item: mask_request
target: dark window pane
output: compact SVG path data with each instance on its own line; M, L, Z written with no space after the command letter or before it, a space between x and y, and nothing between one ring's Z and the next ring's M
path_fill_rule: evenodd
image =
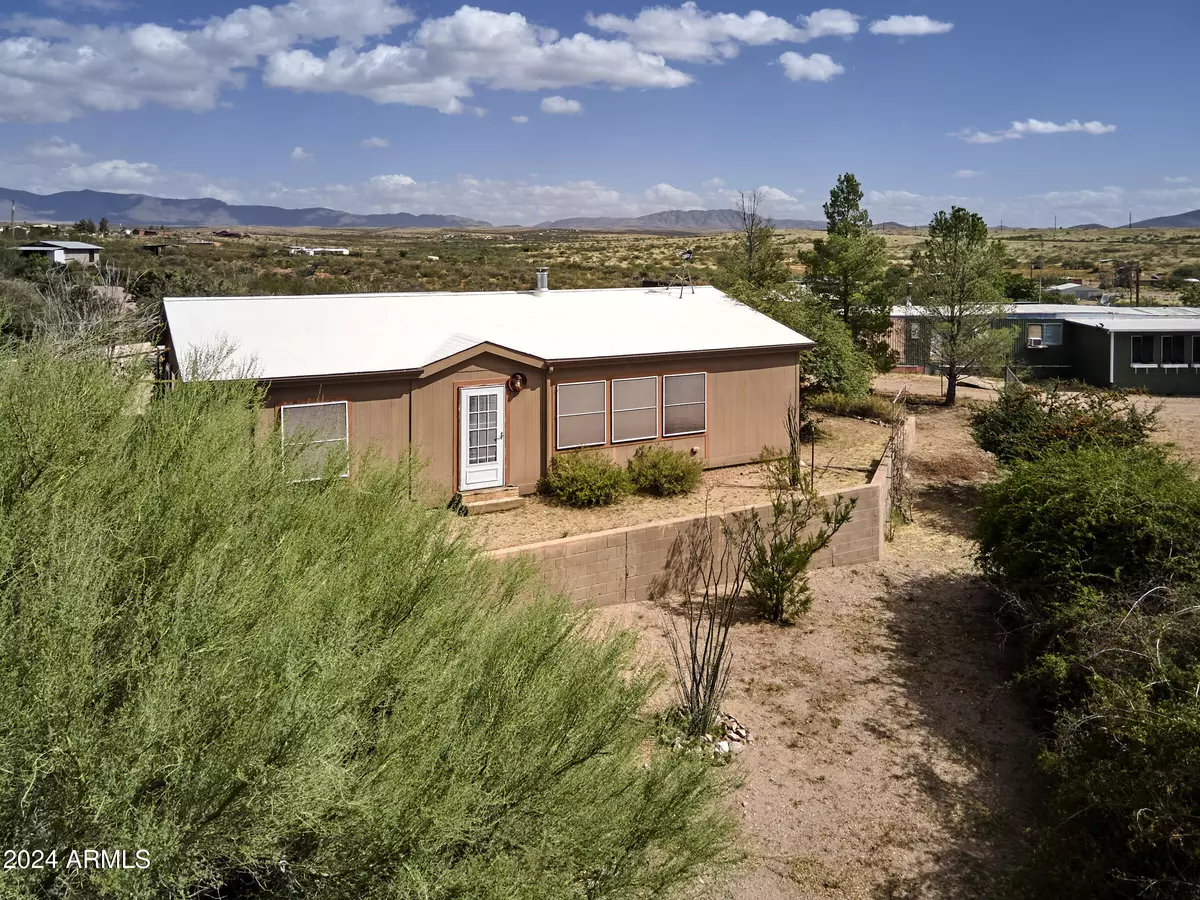
M653 408L657 406L657 379L653 377L627 380L613 380L612 385L612 405L614 411L635 409L648 407Z
M613 442L629 440L653 438L657 436L656 430L657 422L657 408L651 408L642 410L622 411L614 411L612 425L612 438Z
M664 406L681 403L703 402L705 398L705 374L690 375L664 377Z
M562 384L557 387L557 410L560 415L603 412L605 408L605 382L594 382L590 383Z
M705 427L705 407L703 403L664 407L664 436L693 432L703 431Z
M558 417L557 447L561 448L604 443L605 437L605 416L603 412L594 414L563 417Z

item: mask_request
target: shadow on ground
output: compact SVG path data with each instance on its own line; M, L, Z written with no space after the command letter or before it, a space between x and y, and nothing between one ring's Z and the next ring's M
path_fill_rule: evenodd
M972 573L941 572L922 574L893 586L881 600L890 615L891 669L927 739L953 751L951 765L930 764L935 754L912 753L906 762L907 773L926 800L938 810L947 836L934 853L932 871L893 876L875 891L880 898L937 896L972 900L1013 897L1010 879L1029 857L1026 832L1038 815L1043 790L1036 775L1037 736L1032 707L1011 680L1018 661L1016 648L1004 643L1003 632L991 614L995 598L985 583ZM960 528L963 517L948 506L942 511L946 527ZM938 515L939 508L927 509L927 515Z

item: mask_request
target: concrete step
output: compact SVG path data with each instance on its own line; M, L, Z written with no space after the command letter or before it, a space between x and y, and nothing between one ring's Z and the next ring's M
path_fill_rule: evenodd
M519 490L515 486L481 490L469 492L462 495L463 504L468 510L471 515L517 508L525 504L525 499L519 496Z
M495 499L476 502L474 501L464 503L470 515L475 516L487 513L519 508L525 505L526 499L522 497L516 497Z

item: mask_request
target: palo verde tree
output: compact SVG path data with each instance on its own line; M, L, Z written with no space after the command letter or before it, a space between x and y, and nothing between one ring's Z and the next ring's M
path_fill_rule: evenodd
M1004 280L1004 253L999 243L990 240L985 222L979 215L954 206L950 212L939 211L930 223L928 239L913 255L913 266L916 274L914 287L923 305L923 317L931 344L931 358L940 365L946 377L946 405L955 405L958 379L963 373L996 370L1009 358L1014 338L1012 330L999 327L1008 307L1002 291Z
M660 681L634 664L629 636L593 636L563 599L545 596L525 568L499 565L474 548L440 511L410 501L410 466L357 460L355 480L330 477L292 485L281 475L288 459L277 432L264 435L259 394L252 383L185 383L150 401L142 373L90 351L67 354L36 340L0 350L0 750L0 847L129 849L128 869L55 867L4 871L0 891L6 899L180 897L530 900L657 897L725 855L731 834L710 766L680 753L647 752L654 724L642 712Z
M827 221L826 237L814 241L812 250L799 252L799 259L807 268L805 283L813 293L838 313L849 328L855 341L867 351L881 368L886 366L890 356L886 338L890 325L891 296L883 287L888 267L885 238L874 232L868 211L861 206L863 192L857 178L849 172L839 177L824 208Z

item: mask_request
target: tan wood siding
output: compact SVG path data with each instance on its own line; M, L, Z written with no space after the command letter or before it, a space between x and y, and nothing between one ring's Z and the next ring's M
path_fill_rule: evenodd
M541 402L544 379L541 371L492 354L485 353L427 379L416 381L412 394L413 441L416 449L427 464L424 472L426 479L451 491L457 488L458 444L458 387L466 385L502 384L516 371L522 371L528 379L526 388L519 394L507 393L505 417L506 484L518 486L526 494L534 489L541 473Z
M554 384L603 379L610 382L614 378L703 372L707 374L707 427L705 433L666 438L661 437L661 382L660 378L659 439L613 444L609 432L609 443L599 449L609 453L619 462L627 461L641 444L660 443L686 452L695 447L709 466L733 465L754 459L765 444L783 446L787 440L784 418L788 403L795 398L798 377L797 354L792 351L774 351L760 354L734 354L717 357L667 357L624 363L592 363L557 366L552 376L549 403L550 429L554 429Z
M278 406L339 400L349 401L350 450L357 456L373 448L383 460L396 462L409 451L409 413L410 379L382 379L369 381L351 381L278 383L267 385L267 405L259 424L272 430L277 422Z

